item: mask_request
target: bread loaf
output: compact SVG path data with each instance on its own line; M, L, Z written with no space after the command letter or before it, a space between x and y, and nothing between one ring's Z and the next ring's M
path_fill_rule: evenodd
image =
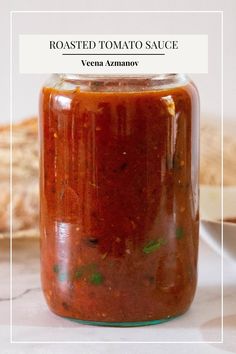
M12 130L12 222L13 236L17 238L19 231L22 235L26 229L28 234L38 234L38 147L38 138L37 119L33 118L24 121L19 124L13 125ZM10 225L10 156L10 126L2 126L0 129L0 165L1 175L0 186L2 192L0 196L0 232L1 236L5 236L5 234L9 233Z

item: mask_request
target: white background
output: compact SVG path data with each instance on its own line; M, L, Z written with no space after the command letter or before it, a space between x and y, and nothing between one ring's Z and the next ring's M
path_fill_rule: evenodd
M0 90L1 104L0 123L9 121L9 33L8 10L117 10L224 10L224 105L225 111L224 120L235 119L236 108L235 104L236 94L235 78L236 70L236 0L230 0L161 0L121 0L117 1L107 0L39 0L0 0L0 32L1 54L0 58L1 70ZM1 337L5 343L1 343L1 354L45 354L66 353L113 354L117 353L122 354L134 353L139 354L159 353L206 354L231 353L235 352L233 343L236 339L225 331L225 344L176 344L164 345L160 344L146 345L129 345L131 346L105 344L101 346L97 345L73 345L60 344L56 345L16 344L6 344L9 340L9 329L7 325ZM20 77L14 82L15 90L18 94L17 103L18 108L13 119L18 120L37 112L38 91L47 76L30 76ZM200 76L194 78L201 92L202 107L204 113L217 117L219 110L218 103L214 95L214 87L218 87L211 72L208 77ZM43 20L43 25L47 29L55 24ZM225 272L226 280L230 275L230 270L226 267ZM218 64L218 57L212 65L212 71ZM219 42L214 42L214 48L219 48ZM169 23L170 27L174 28L174 24ZM230 314L235 306L229 309ZM231 329L236 327L232 322ZM211 30L211 24L209 20L209 30ZM203 23L199 23L200 30Z

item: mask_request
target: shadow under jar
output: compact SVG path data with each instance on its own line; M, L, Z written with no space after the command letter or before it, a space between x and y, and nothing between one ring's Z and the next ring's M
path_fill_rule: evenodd
M54 75L42 90L40 101L40 173L41 205L40 209L41 239L41 274L43 291L50 309L58 315L85 323L116 326L133 326L159 323L184 313L190 306L196 290L199 223L199 203L198 184L199 162L199 103L197 90L192 82L184 75L168 74L143 77L103 77L72 75Z

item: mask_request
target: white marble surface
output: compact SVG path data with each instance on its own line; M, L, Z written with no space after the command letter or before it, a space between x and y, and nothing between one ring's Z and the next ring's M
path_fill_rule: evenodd
M8 277L9 273L8 256L8 245L6 241L1 241L0 270L2 282L0 297L0 354L27 353L33 354L72 353L92 354L103 353L115 354L144 353L149 353L158 351L167 353L189 353L190 349L192 353L236 353L236 263L224 261L224 343L214 343L221 341L221 264L220 257L204 244L200 242L199 275L198 289L193 303L190 310L184 315L172 321L159 325L134 328L113 328L97 327L77 324L59 317L51 313L46 306L40 287L39 270L39 257L38 242L34 240L18 240L14 242L13 257L14 261L13 268L13 296L12 307L13 317L12 338L15 343L9 345L9 288ZM36 342L82 342L84 343L40 343ZM140 343L144 342L166 342L166 340L173 343L168 344L164 343ZM172 342L212 342L212 343L178 343ZM96 342L109 342L107 343L94 343Z

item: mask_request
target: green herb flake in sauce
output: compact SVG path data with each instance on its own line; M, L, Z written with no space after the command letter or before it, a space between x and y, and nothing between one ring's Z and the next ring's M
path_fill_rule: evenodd
M184 235L184 231L182 227L177 227L176 230L176 238L178 239L182 239Z
M150 241L144 246L143 251L146 255L147 254L151 253L157 250L163 245L167 242L163 239L158 239L160 240L152 240Z
M96 272L92 274L90 278L90 282L95 285L100 285L103 281L103 277L101 273L97 272Z
M53 267L53 272L55 273L59 273L60 270L60 266L58 264L54 264Z
M79 269L81 270L77 270L75 273L75 277L76 279L80 279L83 275L83 270Z
M90 264L84 264L79 266L76 270L74 274L75 279L79 280L80 279L85 276L85 277L91 275L93 273L97 274L97 268L98 268L97 264L93 263L88 263Z

